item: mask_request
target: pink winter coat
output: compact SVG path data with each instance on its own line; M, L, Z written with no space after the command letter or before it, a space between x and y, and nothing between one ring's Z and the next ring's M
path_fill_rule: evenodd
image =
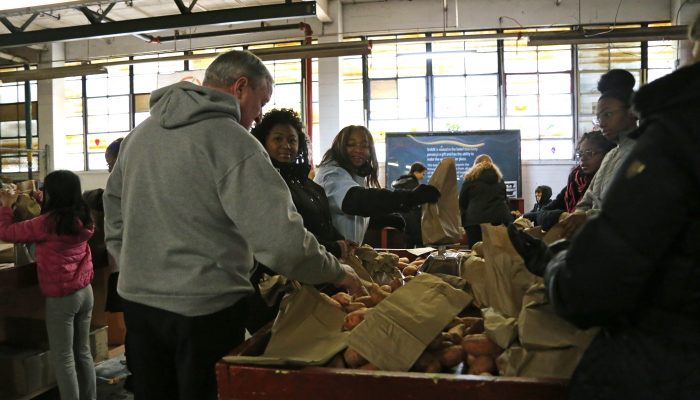
M68 295L89 285L93 278L93 268L90 249L87 242L94 232L94 227L83 227L78 235L58 235L47 228L47 219L50 214L43 214L30 220L13 223L13 214L11 208L5 207L0 207L0 240L17 243L36 243L36 257L39 285L44 296L51 297L59 297Z

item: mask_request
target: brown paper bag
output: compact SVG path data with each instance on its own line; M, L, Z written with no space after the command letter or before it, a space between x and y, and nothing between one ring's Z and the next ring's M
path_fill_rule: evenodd
M501 376L509 376L535 378L553 378L570 379L580 360L582 353L575 348L558 349L548 350L528 350L519 346L511 346L498 357L496 361L499 372Z
M506 317L496 311L492 308L487 309L483 310L484 322L484 334L501 348L506 349L517 339L518 333L517 318Z
M348 341L348 345L381 370L396 371L408 371L438 333L463 309L471 302L472 297L464 291L455 289L437 277L425 273L417 276L377 305L366 316L364 321L351 331Z
M461 276L470 286L469 291L474 298L474 302L477 307L482 308L486 307L488 300L487 286L485 281L486 271L485 272L486 266L484 259L476 255L473 254L463 262L461 268Z
M549 245L558 240L563 238L563 228L561 223L557 223L548 230L544 235L542 239L545 244Z
M320 293L314 288L310 286L303 286L298 290L285 297L281 304L279 313L272 327L272 335L263 355L259 357L245 356L230 356L224 357L225 361L238 364L280 365L324 365L336 354L347 346L348 333L341 330L345 316L345 312L322 299Z
M41 212L41 207L35 199L30 196L26 194L20 194L18 197L14 207L14 211L13 213L15 220L20 221L28 220L38 216Z
M441 195L437 203L431 204L424 204L422 207L422 214L421 227L423 243L430 244L449 244L459 242L463 236L460 217L455 160L454 158L445 158L439 163L428 184L434 186L440 191Z
M517 317L522 307L523 296L531 285L537 282L542 282L542 278L535 276L526 269L522 258L513 247L507 233L507 229L504 225L494 226L490 224L481 224L483 239L484 260L486 265L485 269L486 305L507 317Z
M518 319L518 332L521 345L528 350L565 348L576 347L583 353L598 332L599 328L593 328L586 330L579 329L572 324L558 316L547 299L544 283L539 283L532 286L527 292L523 299L523 307Z

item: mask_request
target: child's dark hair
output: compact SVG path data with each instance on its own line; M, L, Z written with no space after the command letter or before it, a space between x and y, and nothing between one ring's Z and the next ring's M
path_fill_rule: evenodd
M610 141L599 131L593 131L584 133L578 142L578 148L585 141L589 141L597 150L603 152L603 154L606 154L617 145L615 143Z
M75 173L65 170L57 170L47 175L44 180L44 202L42 208L42 214L51 214L49 220L52 226L49 228L59 235L77 235L80 231L80 226L76 220L79 220L83 226L91 226L93 222L87 205L83 199L82 194L80 179Z

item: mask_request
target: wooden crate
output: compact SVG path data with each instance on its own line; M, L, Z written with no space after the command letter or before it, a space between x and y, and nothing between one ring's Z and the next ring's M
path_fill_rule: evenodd
M293 400L324 399L344 400L369 399L441 399L516 400L562 400L566 398L566 380L494 377L467 375L374 371L312 367L301 368L279 367L266 367L247 365L235 365L220 361L216 366L220 400L277 399ZM269 327L261 330L231 353L235 355L260 355L270 339Z

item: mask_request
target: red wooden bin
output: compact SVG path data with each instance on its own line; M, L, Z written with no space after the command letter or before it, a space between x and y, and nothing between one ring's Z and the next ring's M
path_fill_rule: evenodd
M268 367L230 364L220 360L216 367L220 400L271 399L298 400L321 399L348 400L367 399L407 399L434 400L457 399L496 400L557 400L566 398L566 381L555 379L514 378L449 374L445 373L437 374L402 372L370 371L313 367L298 368L286 367ZM269 327L263 329L233 351L231 355L258 355L262 353L270 337Z

